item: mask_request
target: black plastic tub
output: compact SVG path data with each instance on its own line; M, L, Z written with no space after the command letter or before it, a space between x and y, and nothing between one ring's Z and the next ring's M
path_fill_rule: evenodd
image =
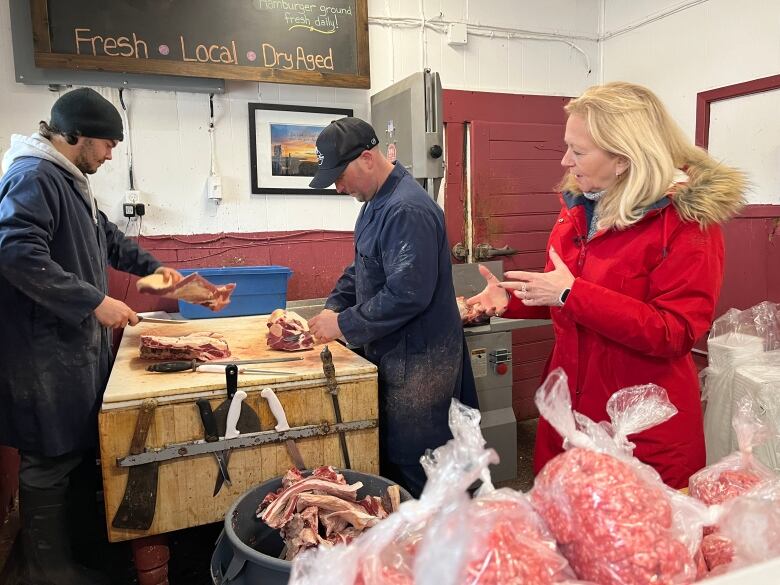
M277 529L270 528L255 515L257 508L268 493L279 489L282 478L278 477L263 483L240 496L227 511L223 530L218 539L211 561L211 574L214 585L286 585L289 579L292 563L278 558L284 545ZM348 483L362 482L363 486L358 492L358 500L369 495L381 496L394 482L379 476L350 470L341 471ZM400 487L401 502L412 498L409 493Z

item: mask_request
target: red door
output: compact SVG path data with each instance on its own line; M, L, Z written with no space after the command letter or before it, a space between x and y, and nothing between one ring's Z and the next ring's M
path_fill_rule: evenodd
M560 208L555 186L564 175L560 162L565 151L563 137L566 116L562 108L568 98L484 93L447 90L444 94L444 114L447 138L447 178L445 197L448 230L452 243L464 242L474 255L479 244L486 244L495 248L509 247L518 250L516 254L503 257L505 269L543 270L547 238ZM553 345L553 334L550 326L517 330L513 331L513 405L516 418L522 420L538 416L533 401L544 365ZM465 155L467 141L470 146L468 168Z

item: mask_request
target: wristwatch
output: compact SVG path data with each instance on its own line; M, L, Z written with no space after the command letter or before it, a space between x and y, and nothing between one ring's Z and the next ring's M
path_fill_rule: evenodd
M561 293L558 300L558 305L563 306L570 293L571 289L572 288L565 288Z

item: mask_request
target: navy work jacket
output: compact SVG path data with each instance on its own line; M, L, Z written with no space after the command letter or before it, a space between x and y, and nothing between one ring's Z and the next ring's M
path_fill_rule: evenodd
M16 159L0 182L0 373L0 443L51 457L95 447L97 435L97 416L112 360L110 331L100 325L93 312L107 294L107 265L142 276L154 272L161 264L125 235L99 211L95 222L88 201L79 190L72 175L50 161L30 156Z
M450 253L442 210L401 165L397 165L371 201L363 205L355 226L355 261L345 271L326 303L326 307L339 313L338 324L349 344L364 346L365 356L379 368L380 446L383 456L394 463L405 465L417 463L426 450L438 447L451 438L448 422L448 410L453 397L472 407L477 407L476 392L453 286Z

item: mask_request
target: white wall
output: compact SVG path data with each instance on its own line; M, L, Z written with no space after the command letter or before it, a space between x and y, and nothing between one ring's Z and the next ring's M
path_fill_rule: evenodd
M600 0L369 0L371 51L372 91L377 91L425 67L439 72L444 88L552 95L576 95L598 80L598 33ZM469 25L468 43L461 46L449 46L446 33L438 31L451 22L463 22ZM418 24L424 17L429 26L423 35ZM401 19L408 20L409 28L398 27Z
M603 81L624 80L642 83L656 92L692 140L695 132L696 94L703 91L780 73L780 3L776 0L703 0L685 2L668 0L604 0ZM778 131L778 112L780 108L780 90L737 100L713 104L709 150L717 157L748 172L753 182L753 190L748 198L751 203L780 203L780 142Z
M356 116L369 117L369 96L425 66L439 72L444 88L573 96L600 80L625 79L645 84L656 90L689 135L693 136L696 92L780 72L780 2L773 0L717 0L686 2L665 0L385 0L368 0L372 86L370 91L229 81L226 94L215 96L217 169L224 182L224 202L218 207L205 200L205 183L209 168L208 96L201 94L133 90L125 93L131 114L136 184L150 208L142 226L145 235L315 229L351 230L359 207L351 198L310 195L282 195L254 196L250 194L247 102L265 102L354 108ZM14 79L8 0L0 0L0 154L7 149L11 133L32 133L58 96L44 87L20 85ZM102 208L124 227L119 209L128 185L125 142L115 150L115 158L96 174L93 182ZM449 21L469 24L468 44L450 47L444 31ZM756 147L766 152L777 132L765 133ZM118 105L116 90L101 91ZM427 24L423 35L420 27L423 17ZM713 150L719 133L713 131ZM641 24L656 15L656 21Z
M124 93L129 108L133 141L135 182L149 208L143 222L144 235L316 229L351 230L360 206L347 196L291 195L250 195L247 102L265 102L354 108L356 116L369 118L369 95L427 65L440 72L445 88L573 95L597 80L597 36L599 0L512 1L424 0L422 4L427 20L441 14L440 19L467 22L474 26L507 26L514 35L520 28L551 36L541 40L506 39L506 32L497 31L494 38L477 35L488 34L487 28L475 29L464 47L448 47L445 36L427 28L425 60L422 55L420 27L410 28L370 24L371 91L229 81L225 95L215 96L217 171L223 178L224 201L219 207L205 200L205 182L209 170L208 95L134 90ZM41 86L25 86L15 82L11 46L8 0L0 0L0 155L8 148L11 133L32 133L40 120L45 119L58 95ZM128 184L125 142L115 149L114 158L92 177L101 208L124 228L121 206ZM421 18L420 0L369 0L369 17ZM584 56L561 41L568 37L586 53L594 70L588 75ZM119 106L117 90L104 89L103 94Z

